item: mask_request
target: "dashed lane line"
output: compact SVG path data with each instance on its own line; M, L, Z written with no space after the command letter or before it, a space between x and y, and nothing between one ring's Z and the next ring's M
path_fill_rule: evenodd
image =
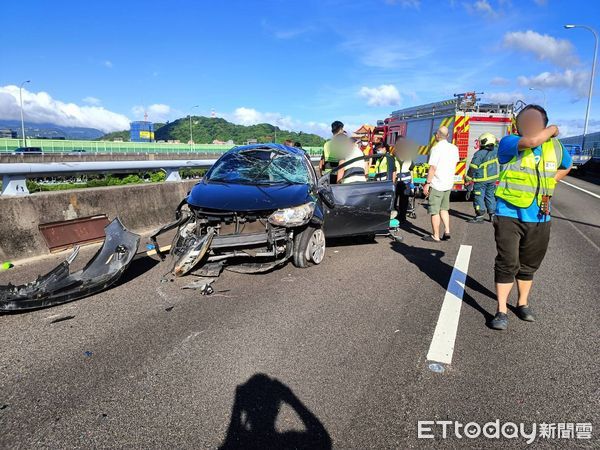
M446 364L450 364L452 360L462 304L462 302L472 247L468 245L461 245L457 256L440 312L437 323L429 349L427 356L427 360Z

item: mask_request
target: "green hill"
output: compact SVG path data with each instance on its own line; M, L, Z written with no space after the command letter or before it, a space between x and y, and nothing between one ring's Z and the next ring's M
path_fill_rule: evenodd
M192 129L195 143L211 143L215 140L226 141L231 140L236 144L243 144L249 140L255 139L259 142L277 142L281 143L287 139L299 142L305 147L321 147L326 140L315 134L282 130L278 127L266 123L248 126L237 125L220 118L210 118L202 116L192 116ZM178 140L182 142L188 142L190 137L189 118L185 117L166 124L156 124L161 126L155 128L155 140ZM101 139L110 140L116 137L129 141L129 131L120 131L107 134Z

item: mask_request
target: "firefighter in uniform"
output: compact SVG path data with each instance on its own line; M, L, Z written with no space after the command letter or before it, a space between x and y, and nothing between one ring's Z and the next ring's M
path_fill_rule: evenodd
M497 146L497 138L491 133L487 132L482 134L478 139L479 144L479 148L474 154L470 163L466 176L466 181L473 181L473 204L475 211L475 217L467 221L470 223L483 223L486 210L492 222L496 206L495 194L499 171L499 165L496 144Z
M335 174L331 174L332 170L338 167L340 160L344 159L347 146L347 137L344 133L344 124L339 121L334 121L331 125L333 137L324 144L323 152L319 166L322 175L330 174L330 183L335 184L337 181L337 177Z

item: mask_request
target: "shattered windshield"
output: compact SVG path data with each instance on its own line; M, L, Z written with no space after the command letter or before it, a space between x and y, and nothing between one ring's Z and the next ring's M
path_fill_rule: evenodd
M305 184L310 183L310 177L307 165L302 156L274 149L265 148L263 149L255 149L238 152L232 152L225 155L214 165L207 175L207 181L247 184Z

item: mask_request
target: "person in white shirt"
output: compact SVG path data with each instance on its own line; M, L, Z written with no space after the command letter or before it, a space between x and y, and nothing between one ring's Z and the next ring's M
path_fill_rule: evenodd
M432 230L432 234L422 238L424 241L437 242L450 239L450 230L449 211L450 195L454 182L456 166L459 160L459 153L457 147L447 141L449 133L448 127L440 126L435 134L436 144L432 147L429 162L430 167L428 172L426 184L424 186L424 193L429 200L429 213L431 217ZM442 221L444 228L444 233L443 238L440 238L440 225Z

